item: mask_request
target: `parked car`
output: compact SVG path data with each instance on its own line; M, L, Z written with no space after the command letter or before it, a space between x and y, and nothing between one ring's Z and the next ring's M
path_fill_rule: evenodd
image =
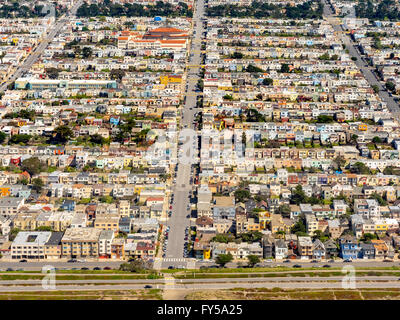
M101 270L101 268L99 267L94 267L93 270Z
M87 267L82 267L81 270L89 270L89 268Z
M75 259L71 259L66 262L70 263L74 263L78 261Z
M346 259L342 261L346 263L350 263L353 261L350 259Z
M25 259L23 259L18 262L27 262L27 260Z
M145 285L144 287L145 289L149 289L153 287L150 285Z
M168 269L170 269L170 270L175 268L173 266L169 266Z
M6 271L15 271L11 268L7 268Z
M301 268L302 266L297 264L292 266L294 267L292 268Z
M109 267L104 267L103 270L111 270L111 268Z
M330 268L331 266L327 264L322 266L325 268Z

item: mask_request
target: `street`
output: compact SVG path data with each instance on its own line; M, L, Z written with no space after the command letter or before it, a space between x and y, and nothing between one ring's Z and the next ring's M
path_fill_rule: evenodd
M166 256L163 260L162 264L162 268L167 268L170 266L187 266L187 260L183 258L184 246L185 228L190 227L190 217L186 217L190 214L190 195L192 190L192 186L190 178L193 176L192 171L192 162L184 161L185 155L182 160L178 160L178 168L175 186L174 187L174 198L172 214L167 224L170 228ZM194 29L195 33L193 35L189 52L189 61L187 71L187 79L186 100L182 111L181 130L187 128L194 129L193 123L196 104L196 88L197 82L200 78L199 74L201 61L201 36L204 31L202 19L205 13L204 8L204 0L196 1L196 6L193 19ZM198 156L198 147L192 146L191 140L189 148L195 158Z
M54 38L59 32L68 20L68 16L75 15L78 9L82 4L84 0L78 0L71 8L69 12L65 14L59 19L55 22L53 26L49 28L49 31L46 37L40 43L30 54L25 60L15 71L8 79L8 81L3 83L0 87L0 92L4 92L9 84L13 82L20 77L26 72L29 71L32 66L39 58L47 47L49 43L51 43Z
M13 270L22 269L29 271L41 271L43 266L51 266L55 268L61 268L59 269L68 268L66 269L76 268L81 269L79 268L86 267L92 269L95 267L101 267L99 268L109 267L113 269L118 269L120 265L124 261L93 261L79 262L69 263L65 261L53 261L49 260L43 261L37 261L19 262L17 259L15 262L9 261L11 262L0 261L0 271L4 271L8 268L12 268Z
M357 59L355 63L371 86L376 85L379 89L379 96L381 100L385 102L387 107L394 117L399 118L400 112L400 108L398 104L389 94L388 92L377 78L375 74L370 69L366 64L362 56L357 48L355 43L351 41L350 35L343 33L341 37L343 42L348 50L351 57L356 57ZM338 24L332 23L332 19L334 19L334 14L326 0L323 1L324 7L324 16L330 21L333 28L335 32L343 32L342 25Z

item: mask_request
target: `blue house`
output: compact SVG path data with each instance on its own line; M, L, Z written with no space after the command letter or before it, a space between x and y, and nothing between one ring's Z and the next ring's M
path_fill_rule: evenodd
M110 119L110 123L114 125L118 125L120 121L120 117L116 116L111 116Z
M361 243L360 245L359 258L360 259L375 259L375 248L373 244L371 243Z
M131 231L131 218L127 217L121 217L119 221L119 229L121 232L130 233Z
M347 259L354 260L358 259L361 248L357 241L355 237L350 235L345 235L347 236L344 236L339 239L340 247L340 254L341 258L345 260Z
M75 210L75 206L76 204L74 200L64 200L64 201L61 206L62 209L69 211L73 211Z

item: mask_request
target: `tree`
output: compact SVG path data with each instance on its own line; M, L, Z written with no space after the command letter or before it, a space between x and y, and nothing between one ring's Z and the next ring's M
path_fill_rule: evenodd
M373 240L377 239L377 235L376 234L368 233L364 233L360 239L360 241L367 242L371 242L369 241Z
M243 58L243 54L240 52L235 52L232 54L232 58L237 59L241 59Z
M382 143L382 141L380 137L376 136L372 139L373 144L374 143L377 144Z
M45 69L47 76L51 79L57 79L59 74L59 70L57 68L51 67L52 68L47 68Z
M109 204L114 202L114 198L112 196L106 195L107 196L103 196L99 198L99 201L105 203L109 203Z
M226 266L225 265L233 260L233 257L231 253L227 253L229 254L219 254L215 260L216 263L222 267Z
M148 265L142 260L138 259L133 259L126 263L121 264L119 269L123 271L127 271L137 273L142 273L147 270L150 269Z
M291 212L290 206L286 204L281 204L283 205L280 205L276 211L276 213L282 215L284 217L289 217Z
M306 196L303 190L301 185L297 185L295 189L293 190L291 198L291 202L298 205L301 203L304 203Z
M19 228L12 228L9 235L9 241L13 241L16 237L20 230Z
M393 92L394 90L395 92L395 84L393 82L389 81L388 80L385 84L385 86L388 90Z
M371 195L371 199L374 199L378 201L376 202L378 202L380 206L386 206L387 204L387 202L383 199L381 195L375 192Z
M287 64L282 64L280 70L281 73L289 73L290 71L289 65Z
M356 143L358 138L358 135L354 134L352 134L351 138L351 142L354 143Z
M257 231L251 231L249 232L240 234L240 239L241 237L242 242L246 242L251 243L260 241L262 239L263 235L261 232Z
M99 144L103 145L105 141L105 140L101 135L97 134L94 134L90 136L90 142L94 143L95 144Z
M248 261L248 265L251 267L255 267L253 266L260 262L260 258L258 256L254 255L248 255L247 257Z
M322 123L332 123L334 121L333 116L325 115L319 115L317 118L317 122Z
M359 59L356 57L351 57L351 60L356 61Z
M273 84L273 79L269 78L264 78L262 83L264 84L262 85L266 85L269 86Z
M245 200L250 198L250 192L247 190L240 189L235 191L234 195L237 202L244 202Z
M258 67L251 64L249 64L246 69L247 72L252 73L263 73L264 71L264 70Z
M9 141L10 144L24 144L28 143L32 136L31 135L23 134L16 134L11 137Z
M364 163L360 162L357 162L353 164L353 165L350 169L350 170L352 173L363 174L370 174L370 170L369 169Z
M111 79L121 81L122 79L126 74L126 72L124 70L120 69L112 69L110 72L110 77Z
M0 143L3 143L5 140L7 136L3 131L0 131Z
M40 178L36 178L32 180L32 188L38 192L40 192L42 189L44 185L44 183L42 179Z
M88 47L83 47L82 52L81 50L82 57L86 59L92 56L93 52L92 48Z
M73 132L69 127L65 125L62 125L55 128L54 131L56 134L56 140L60 142L65 142L70 138L73 136Z
M31 176L34 175L35 175L41 172L43 168L43 166L41 162L38 157L32 157L22 161L21 165L21 169L28 172Z
M376 94L379 93L380 89L379 89L378 85L372 85L372 88Z
M217 242L224 243L233 242L234 240L234 236L230 234L217 234L212 240L212 241Z
M298 232L305 233L306 233L306 227L304 221L304 217L300 217L298 221L292 226L291 231L293 233L297 234Z
M336 157L333 161L334 166L336 170L341 170L341 168L345 166L346 162L346 161L343 156L340 155Z

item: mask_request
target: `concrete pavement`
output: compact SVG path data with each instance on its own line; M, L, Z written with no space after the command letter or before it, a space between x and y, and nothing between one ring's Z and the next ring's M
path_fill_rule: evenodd
M190 228L190 209L187 208L190 206L190 196L192 189L192 185L190 179L193 175L192 170L194 161L185 161L185 155L183 154L178 159L178 168L175 187L174 185L174 198L172 214L167 223L170 228L165 260L164 258L162 262L162 268L166 268L170 266L179 267L177 266L187 267L187 260L183 258L185 241L184 240L186 228ZM201 37L204 30L201 18L204 17L204 0L200 0L196 2L193 20L194 31L189 52L189 59L186 72L187 76L186 86L185 103L182 112L183 119L181 119L181 129L189 128L193 129L194 114L196 111L196 88L197 82L200 78L199 76L200 68L198 67L201 63ZM191 145L188 148L194 157L198 157L198 144L192 145L192 141L189 140ZM187 148L182 149L187 150Z
M39 58L47 47L49 43L51 43L54 38L59 32L65 24L69 20L68 17L75 15L79 7L83 4L83 0L78 0L71 8L69 12L63 15L60 19L56 20L53 26L49 28L48 34L15 71L8 79L8 81L4 83L0 86L0 92L4 92L7 88L8 84L11 83L23 75L23 73L28 72L32 66Z
M365 78L371 86L375 85L380 89L378 94L381 99L386 105L389 110L395 118L400 119L400 107L398 103L391 97L386 89L382 84L377 77L366 64L362 56L356 46L358 45L351 40L350 36L344 33L341 37L343 42L348 50L351 57L355 57L358 59L354 62L363 74ZM327 0L323 0L324 9L323 12L324 16L331 22L334 17L334 14ZM330 23L336 32L340 32L344 31L341 24Z
M92 269L95 267L101 267L99 268L109 267L113 269L118 269L120 265L124 261L93 261L81 262L69 263L65 261L53 261L49 260L43 261L31 261L23 263L18 261L13 262L9 261L0 261L0 271L4 271L8 268L11 268L15 270L19 269L23 269L27 271L31 271L42 270L43 266L52 266L55 268L68 268L66 269L76 268L81 269L79 268L86 267Z

